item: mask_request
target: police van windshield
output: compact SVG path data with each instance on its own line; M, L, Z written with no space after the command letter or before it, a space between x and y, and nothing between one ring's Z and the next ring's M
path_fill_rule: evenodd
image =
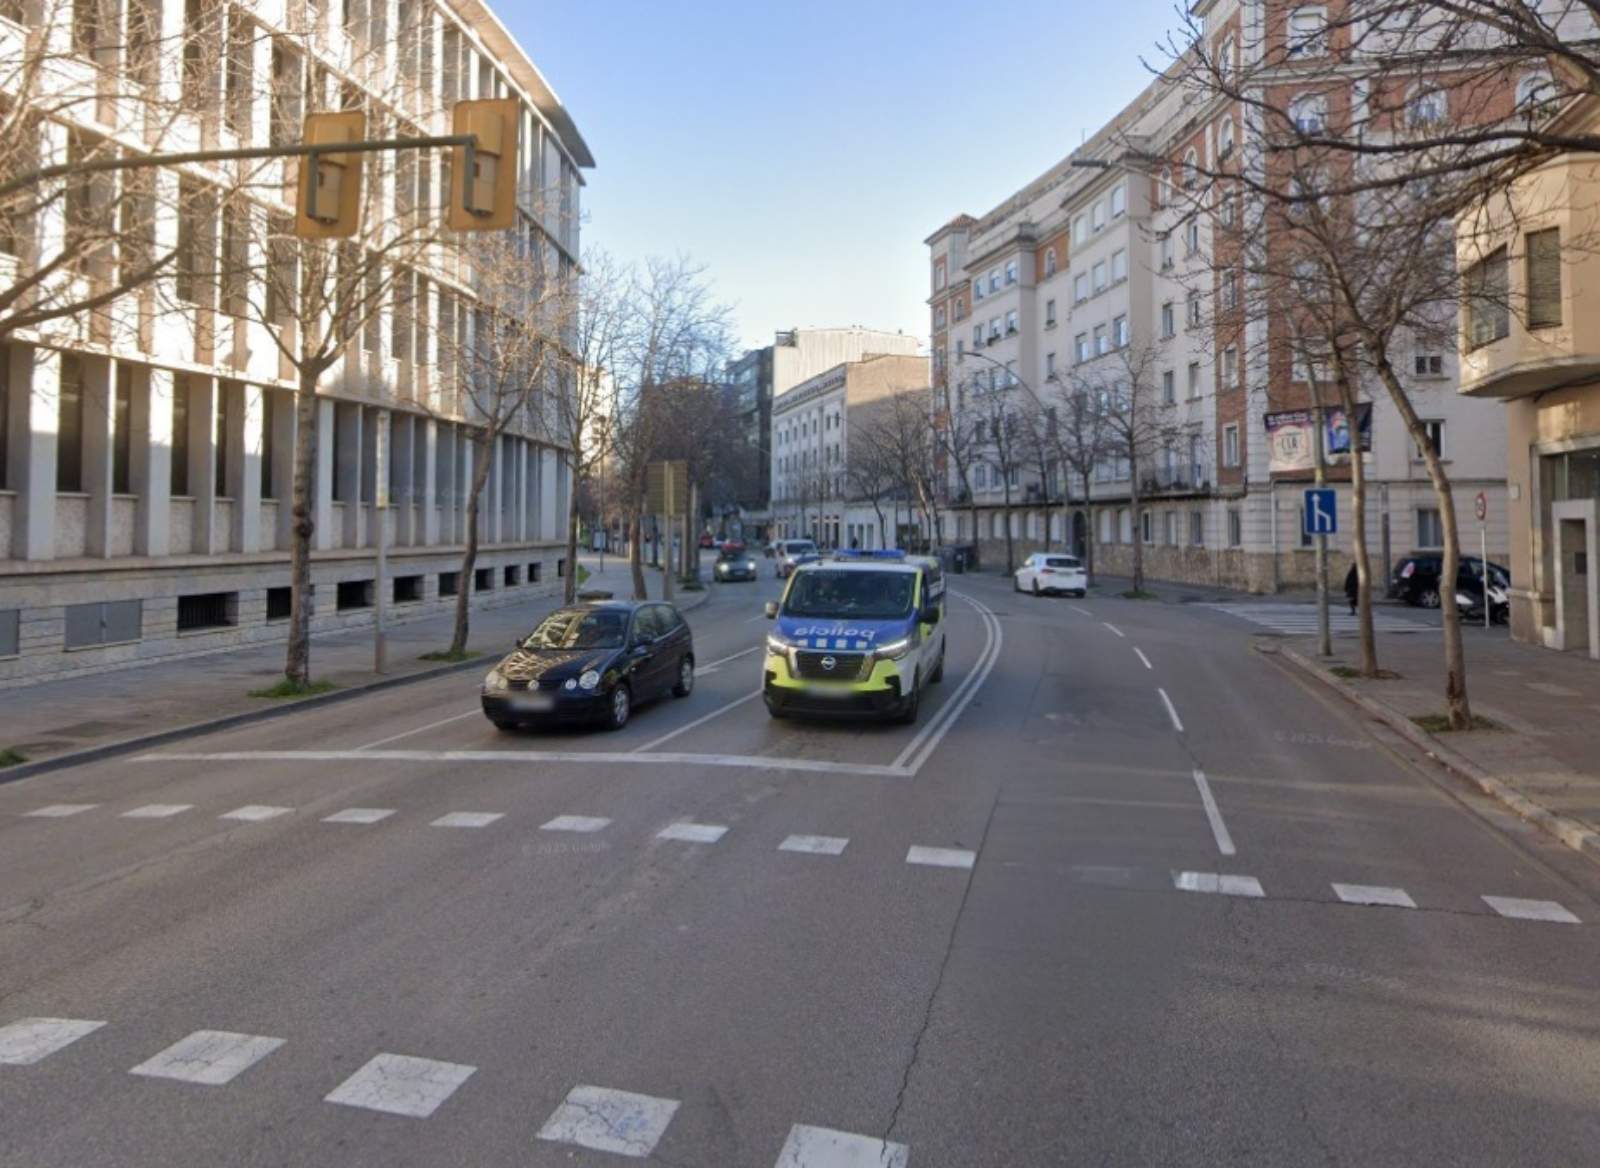
M911 611L915 576L909 572L872 572L840 570L810 569L796 574L784 605L784 615L800 616L878 619L889 619L906 615Z
M816 545L811 540L790 540L785 545L785 551L792 555L816 553Z

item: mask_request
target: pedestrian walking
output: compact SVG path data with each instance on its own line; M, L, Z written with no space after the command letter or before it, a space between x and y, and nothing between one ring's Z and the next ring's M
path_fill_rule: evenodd
M1359 575L1356 567L1353 562L1347 573L1344 584L1344 589L1349 605L1351 616L1356 615L1358 610L1359 584Z

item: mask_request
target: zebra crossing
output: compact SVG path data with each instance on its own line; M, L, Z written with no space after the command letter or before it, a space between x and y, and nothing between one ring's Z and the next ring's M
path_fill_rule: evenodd
M679 1100L593 1084L575 1084L533 1134L539 1141L636 1158L653 1157L682 1105ZM421 1120L434 1116L477 1077L478 1067L465 1063L379 1051L321 1096L323 1103ZM248 1081L250 1071L288 1046L286 1038L200 1029L181 1038L127 1070L128 1074L217 1089ZM779 1148L775 1135L769 1147L778 1147L774 1168L909 1168L909 1145L806 1123L793 1123ZM0 1025L0 1067L35 1067L112 1025L106 1021L55 1017L28 1017Z
M1291 636L1315 635L1319 631L1317 608L1312 604L1262 602L1258 603L1220 603L1206 604L1201 607L1236 617L1278 635ZM1436 626L1380 610L1373 614L1374 631L1382 633L1431 633L1440 631ZM1359 632L1358 617L1349 613L1347 609L1335 603L1330 606L1330 629L1335 636L1356 636Z

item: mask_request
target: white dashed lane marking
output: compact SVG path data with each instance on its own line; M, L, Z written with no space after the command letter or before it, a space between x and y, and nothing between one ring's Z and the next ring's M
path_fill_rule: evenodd
M1349 904L1397 907L1415 909L1417 905L1408 893L1402 889L1389 887L1333 883L1332 888L1341 901Z
M1125 638L1125 634L1115 626L1107 622L1102 622L1107 629L1120 638Z
M464 812L452 812L433 820L429 826L457 828L480 828L485 827L505 817L500 813Z
M722 825L692 823L688 822L679 822L670 825L656 834L658 839L700 843L716 843L729 829Z
M393 809L370 808L349 808L324 818L323 823L368 825L378 822L396 813Z
M284 1044L283 1039L220 1031L202 1030L192 1034L143 1063L131 1068L130 1073L147 1077L164 1078L205 1085L224 1085Z
M1179 872L1174 875L1175 888L1183 891L1207 893L1219 893L1225 895L1258 898L1264 897L1265 893L1259 881L1251 876L1231 875L1197 872Z
M1135 647L1133 651L1147 670L1153 670L1153 666L1145 654L1139 648Z
M1163 688L1159 688L1158 693L1163 703L1175 730L1179 733L1184 733L1184 727L1173 703Z
M100 806L100 804L55 804L24 813L25 817L54 818L65 818L86 812Z
M780 844L779 850L784 851L836 856L842 854L848 843L847 838L806 835L791 835Z
M1558 923L1581 924L1580 919L1556 901L1493 896L1484 895L1480 898L1502 917Z
M191 804L150 804L123 813L121 818L142 819L167 818L181 814L193 808Z
M909 1163L909 1148L905 1145L820 1127L796 1124L792 1127L774 1168L906 1168Z
M912 846L907 853L906 862L910 864L965 869L970 869L974 866L976 854L971 850L921 846Z
M376 1056L324 1098L327 1102L420 1118L430 1117L475 1071L476 1067L383 1052Z
M95 1021L54 1018L26 1018L0 1028L0 1065L24 1066L34 1064L68 1046L105 1025L104 1021Z
M218 816L221 819L248 822L256 822L263 821L292 813L293 808L261 805L248 805Z
M540 830L549 831L560 831L584 833L592 833L601 831L613 821L609 818L567 815L555 817L541 826Z
M679 1106L678 1101L581 1084L573 1089L539 1131L538 1138L545 1141L570 1144L593 1150L640 1158L650 1156L666 1130Z

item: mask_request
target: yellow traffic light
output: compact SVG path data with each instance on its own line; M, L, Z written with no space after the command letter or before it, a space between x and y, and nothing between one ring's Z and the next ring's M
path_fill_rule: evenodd
M295 231L296 236L311 238L341 238L353 236L359 230L361 214L362 164L359 155L332 149L326 152L301 156L299 171ZM366 114L360 111L309 113L304 121L304 144L330 146L363 140L366 132Z
M503 230L512 226L515 220L518 148L521 116L517 98L458 102L453 109L453 134L471 134L477 139L474 147L453 147L447 225L457 231Z

